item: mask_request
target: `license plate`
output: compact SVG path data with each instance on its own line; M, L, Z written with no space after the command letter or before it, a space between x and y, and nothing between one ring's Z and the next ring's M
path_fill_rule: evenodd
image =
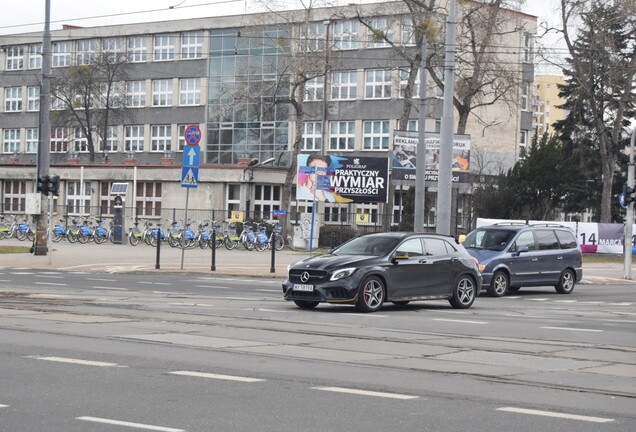
M314 286L313 285L305 284L294 284L292 288L293 292L294 291L313 292L314 288Z

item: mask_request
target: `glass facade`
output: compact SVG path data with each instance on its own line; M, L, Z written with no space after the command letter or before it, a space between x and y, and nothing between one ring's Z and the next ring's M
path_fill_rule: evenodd
M210 31L210 71L208 95L208 139L206 151L207 163L235 164L242 158L263 160L274 157L287 150L289 131L289 104L282 101L289 96L289 85L284 82L286 78L281 73L291 56L286 55L291 49L285 41L290 40L290 30L284 27L266 26L246 29L218 29Z

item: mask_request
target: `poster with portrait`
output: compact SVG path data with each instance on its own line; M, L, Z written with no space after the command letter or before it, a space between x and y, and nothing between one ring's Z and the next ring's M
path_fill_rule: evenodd
M388 172L388 159L383 157L370 157L306 154L298 154L297 184L296 197L299 200L332 202L333 203L371 203L386 202L387 198Z
M392 159L393 180L402 183L413 183L416 178L416 162L419 137L418 132L395 130ZM470 157L470 135L454 135L452 162L452 178L453 186L469 183ZM440 134L426 132L426 154L425 158L426 168L426 186L433 186L437 184L439 172L440 140Z

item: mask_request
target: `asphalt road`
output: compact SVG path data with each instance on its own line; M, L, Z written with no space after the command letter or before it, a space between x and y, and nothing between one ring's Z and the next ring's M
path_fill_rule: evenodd
M0 431L115 431L134 430L185 431L440 431L444 430L497 431L623 431L636 429L636 415L633 410L636 394L636 314L633 284L579 285L571 296L557 295L553 288L533 288L499 299L481 296L470 310L455 311L444 301L415 303L401 308L390 305L376 314L361 314L348 307L323 305L312 311L303 311L281 299L280 280L268 278L174 274L145 275L114 274L0 267L0 361L3 367L0 389Z

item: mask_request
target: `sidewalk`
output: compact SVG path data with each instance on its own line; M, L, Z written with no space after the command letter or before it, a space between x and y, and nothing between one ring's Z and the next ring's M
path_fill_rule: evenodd
M212 250L196 248L183 251L163 244L159 256L159 269L157 269L157 249L143 244L133 246L126 244L117 245L108 243L98 245L93 243L82 244L63 242L53 243L51 255L37 256L29 253L21 254L0 254L0 267L8 267L50 269L70 271L102 272L109 273L145 272L152 273L166 272L177 273L203 273L211 275L216 274L234 276L252 276L282 278L286 277L288 265L309 256L309 251L294 251L287 249L274 252L274 272L272 272L272 250L260 251L228 250L223 247L215 250L215 271L212 271ZM0 240L0 245L25 246L30 247L30 243L18 241L17 239Z

